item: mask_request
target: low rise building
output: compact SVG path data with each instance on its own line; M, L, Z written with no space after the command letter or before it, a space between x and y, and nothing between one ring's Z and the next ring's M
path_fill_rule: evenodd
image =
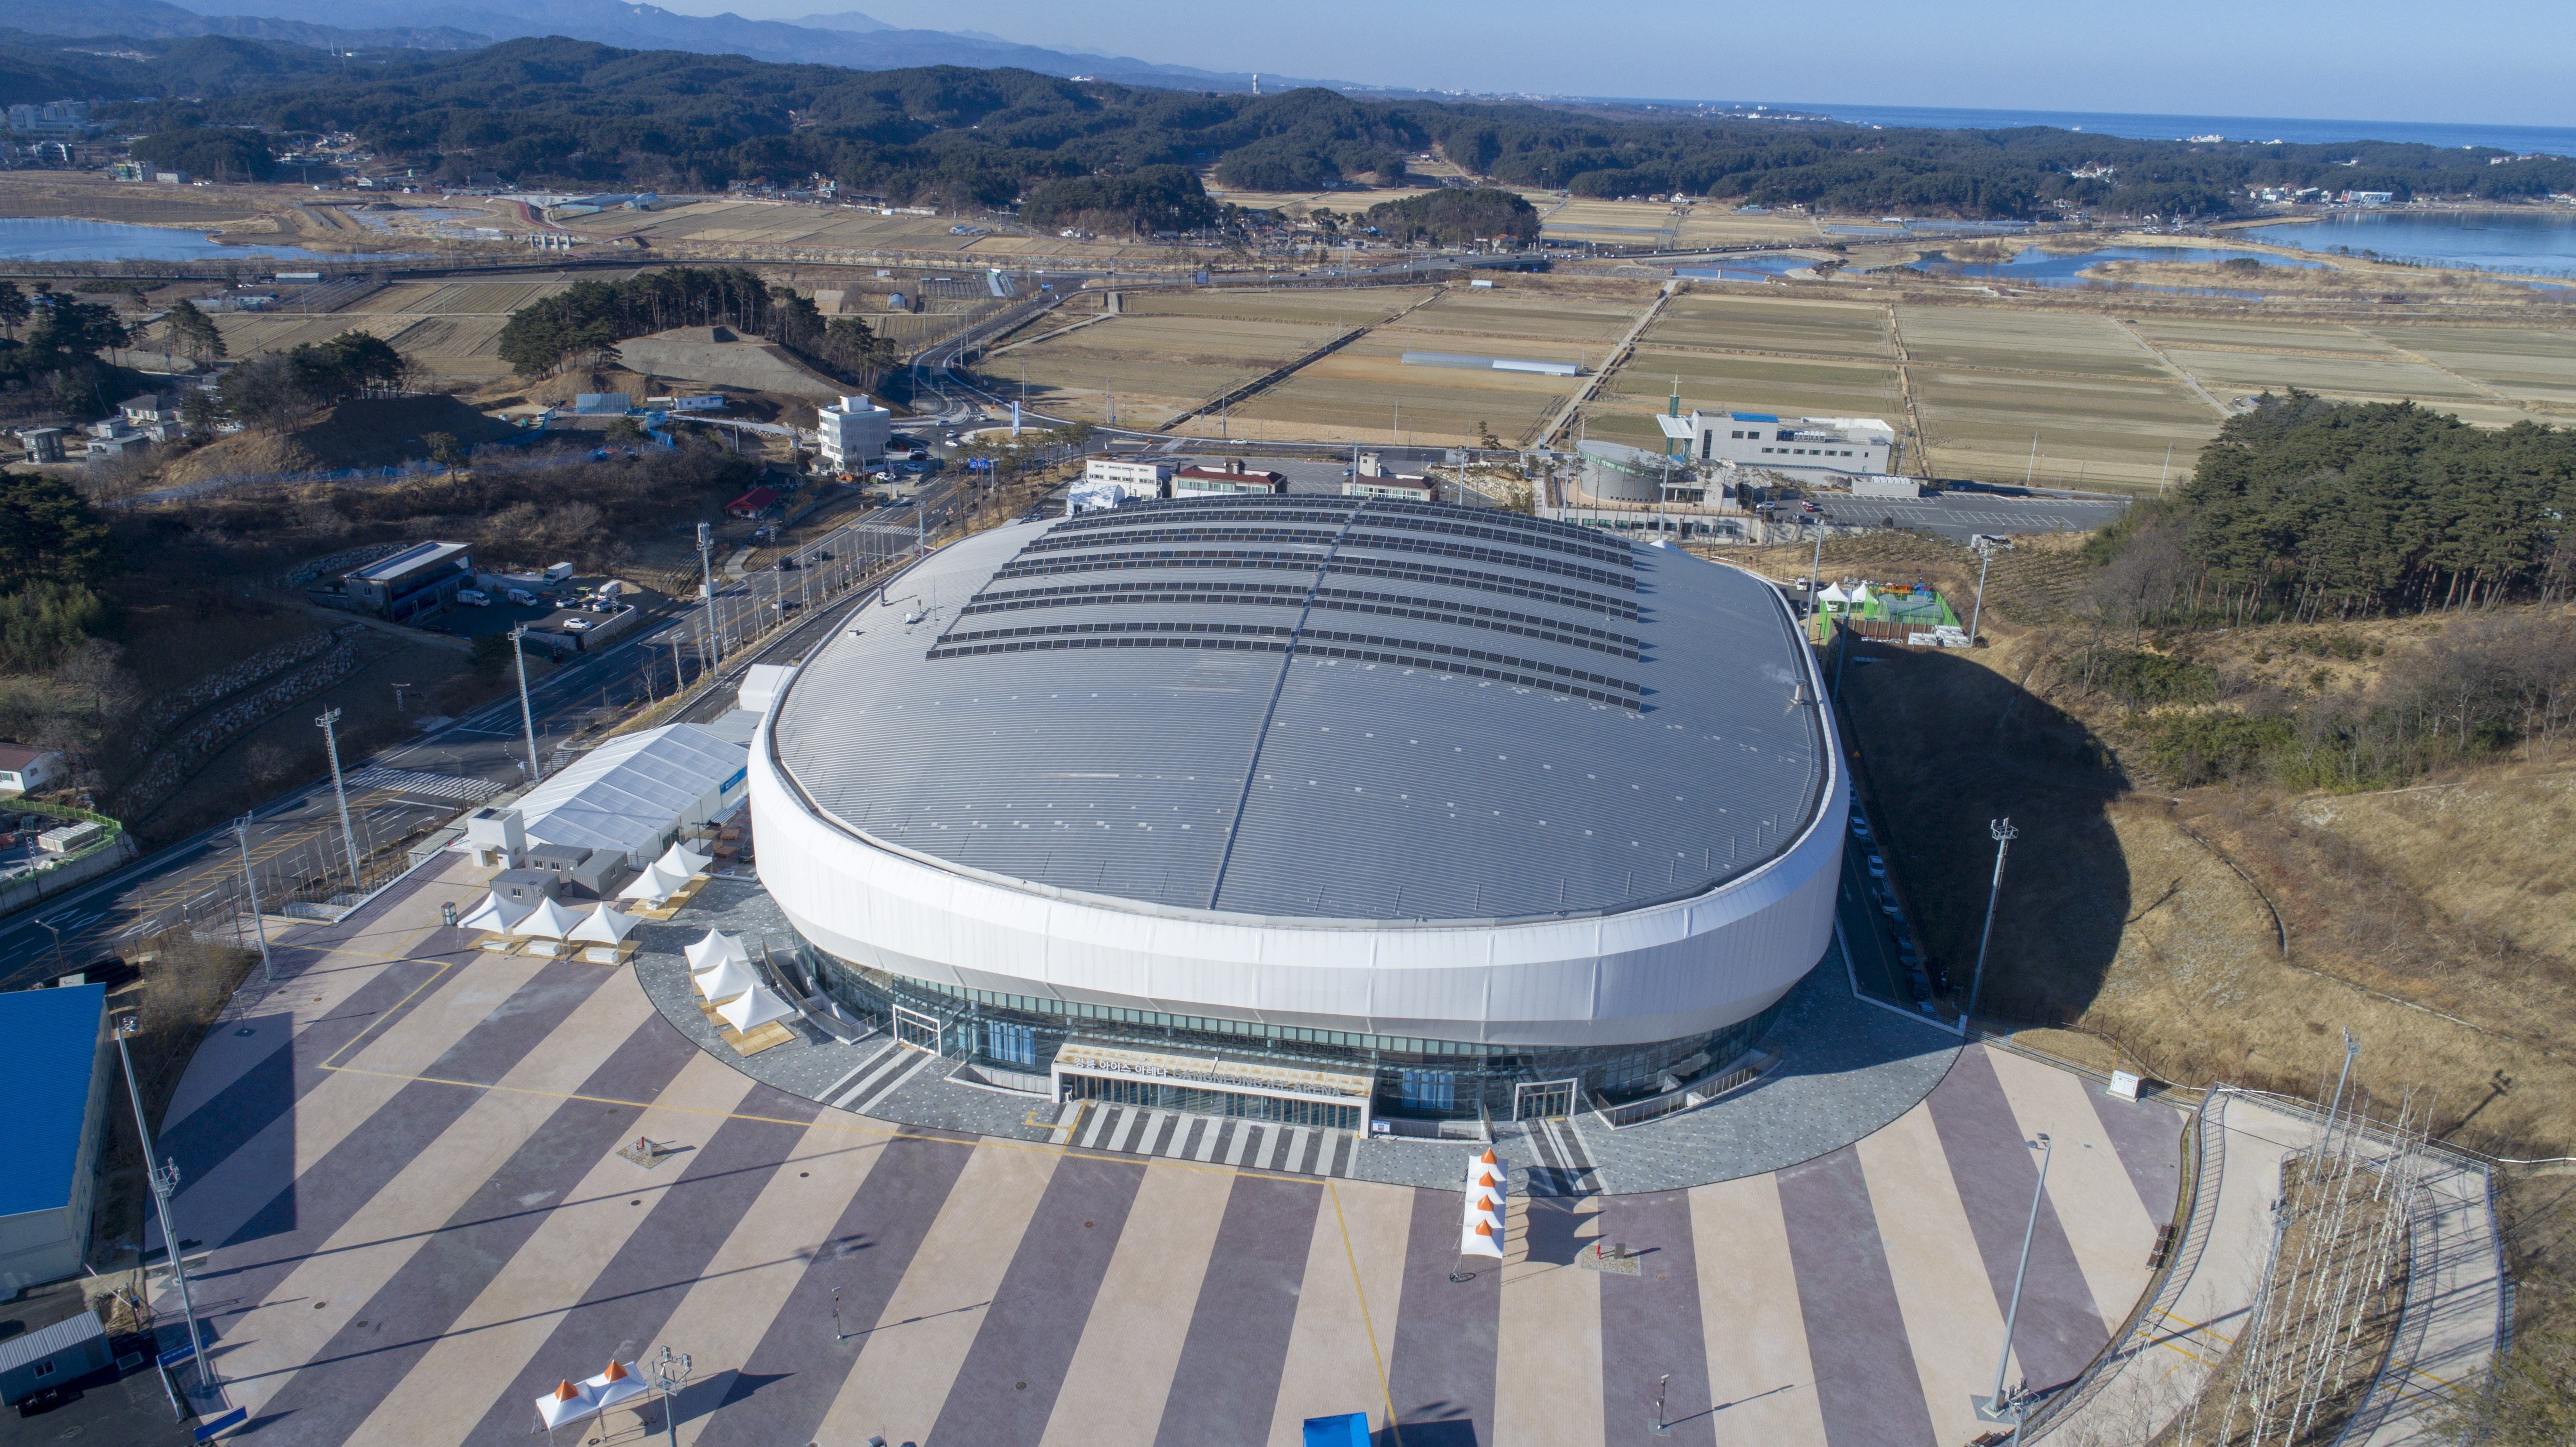
M1249 468L1242 458L1233 458L1220 468L1193 466L1180 469L1172 475L1171 493L1174 497L1232 493L1284 494L1287 490L1287 477L1277 472Z
M59 752L16 743L0 742L0 795L23 795L43 788L60 774L63 768L63 755Z
M515 807L525 839L533 843L607 852L612 859L640 869L688 829L724 818L740 807L746 796L748 733L736 738L708 725L678 724L617 737L524 794Z
M891 412L863 395L843 395L836 405L818 411L818 452L827 469L843 473L855 472L885 457L891 435Z
M96 129L89 118L90 106L86 101L62 101L10 105L7 110L8 128L22 136L38 139L62 139L86 136Z
M66 434L63 428L44 427L19 430L16 434L28 463L57 463L65 460L64 441Z
M457 593L476 579L468 545L461 543L422 542L342 575L344 593L354 609L401 623L451 602Z
M1084 475L1069 491L1068 515L1116 507L1127 501L1162 497L1167 490L1173 469L1166 463L1101 455L1085 458Z
M780 494L768 487L754 487L725 505L724 511L731 517L749 520L761 517L780 501Z
M0 992L0 1027L11 1046L0 1058L0 1091L10 1103L10 1170L0 1173L0 1293L78 1274L89 1239L92 1194L112 1072L106 1061L105 986L84 985Z
M1773 414L1749 412L1710 413L1694 410L1687 418L1663 419L1685 425L1668 429L1696 439L1695 457L1699 462L1725 462L1792 473L1885 474L1893 471L1897 450L1896 429L1877 418L1786 418Z

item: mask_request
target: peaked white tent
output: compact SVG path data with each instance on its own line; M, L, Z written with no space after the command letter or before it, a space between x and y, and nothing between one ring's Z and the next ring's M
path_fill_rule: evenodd
M531 911L529 907L495 894L487 894L484 901L459 920L459 927L503 934L513 933Z
M657 904L668 898L686 884L685 878L676 878L662 871L657 863L646 867L620 891L620 898L645 900Z
M693 975L692 980L699 992L711 1001L721 1002L738 997L759 986L758 981L744 960L726 959L718 962L711 968Z
M582 920L566 938L574 941L613 945L621 942L640 925L640 921L603 903Z
M1817 602L1824 606L1837 608L1847 603L1850 597L1838 584L1829 584L1816 596Z
M655 863L654 867L672 875L684 878L706 873L712 868L712 857L694 851L675 841Z
M687 946L683 952L692 973L710 969L720 962L728 959L748 963L749 956L740 939L711 930L704 938Z
M516 933L552 940L570 939L571 932L581 924L583 916L568 908L559 901L549 897L541 901L520 923Z
M763 1024L793 1016L797 1012L764 986L756 983L738 997L717 1007L717 1014L739 1032L746 1032Z

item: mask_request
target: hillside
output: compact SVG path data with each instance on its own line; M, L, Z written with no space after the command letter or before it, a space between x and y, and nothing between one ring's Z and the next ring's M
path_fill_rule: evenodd
M1459 166L1503 184L1609 197L1667 191L1853 211L2024 218L2064 203L2116 213L2227 215L2251 182L2514 199L2576 190L2576 162L2548 159L2490 168L2491 151L2406 145L2276 146L2139 141L2038 128L2003 131L1869 130L1820 123L1601 118L1535 106L1358 100L1318 88L1258 96L1150 89L1015 69L934 68L855 71L825 64L779 64L731 55L682 55L546 37L447 55L400 52L348 80L317 80L250 94L118 108L119 123L135 131L249 123L282 133L347 130L383 156L451 178L494 173L518 184L712 190L739 179L829 177L847 191L905 201L1006 208L1050 181L1112 180L1162 166L1211 170L1238 187L1288 180L1312 190L1368 175L1386 183L1405 175L1405 157L1439 146ZM875 42L886 33L802 32ZM647 22L664 12L614 6ZM621 20L621 38L650 30Z

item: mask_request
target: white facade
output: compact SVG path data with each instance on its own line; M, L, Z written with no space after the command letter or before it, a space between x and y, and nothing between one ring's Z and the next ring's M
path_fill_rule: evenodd
M1671 1040L1736 1024L1765 1010L1813 967L1830 941L1848 795L1846 778L1832 766L1822 805L1790 848L1761 868L1688 899L1598 916L1448 924L1271 919L1098 896L987 874L857 835L815 813L773 758L767 719L752 744L750 793L762 841L760 875L773 900L805 939L841 960L945 986L1273 1026L1540 1047L1613 1045ZM1809 688L1823 690L1808 661Z
M1126 501L1161 497L1173 469L1166 463L1095 456L1086 459L1084 477L1070 489L1068 515L1115 507Z
M818 414L819 451L823 462L836 471L853 471L884 458L891 433L891 411L873 403L864 395L844 395L836 406L823 409Z
M0 795L26 794L45 787L61 770L62 758L61 752L0 743Z
M1787 472L1817 471L1847 474L1885 474L1891 472L1897 444L1895 430L1883 420L1872 418L1792 418L1760 413L1714 413L1694 411L1685 420L1697 440L1696 459L1703 462L1726 462Z

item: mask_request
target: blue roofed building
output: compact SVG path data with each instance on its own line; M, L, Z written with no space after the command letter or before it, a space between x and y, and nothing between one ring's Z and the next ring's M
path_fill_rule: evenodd
M10 1101L10 1168L0 1172L0 1294L78 1274L87 1247L97 1158L103 1140L110 1074L104 1025L105 986L92 984L0 993L0 1037L10 1040L12 1049L0 1053L0 1097Z

